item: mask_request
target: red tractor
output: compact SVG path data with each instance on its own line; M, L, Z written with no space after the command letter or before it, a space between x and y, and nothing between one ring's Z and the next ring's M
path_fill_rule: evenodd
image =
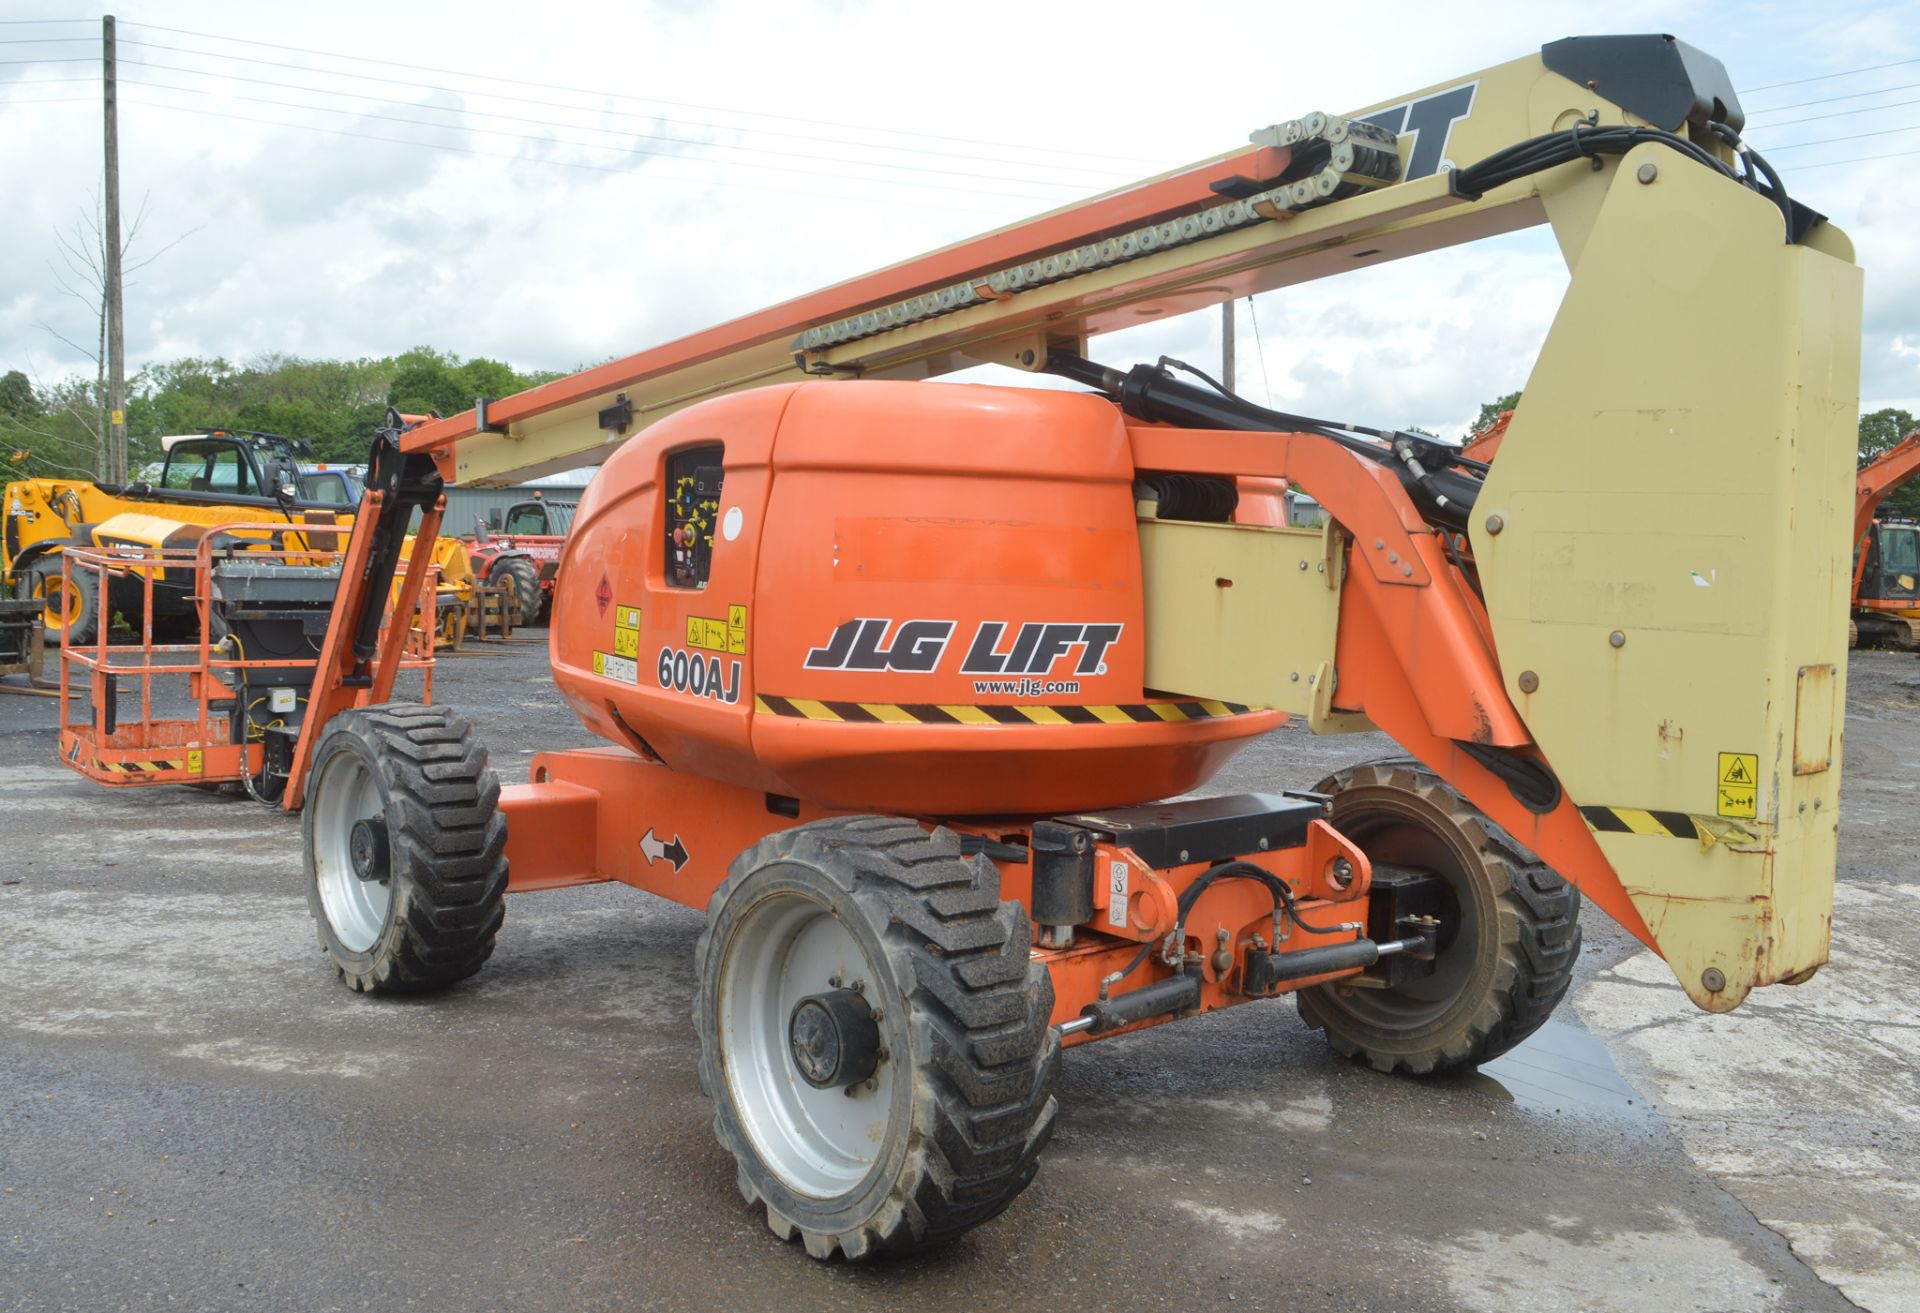
M502 516L496 511L475 526L475 535L467 540L473 576L496 586L511 580L526 624L545 623L549 615L562 548L574 517L576 503L546 500L536 491L531 500L514 503Z

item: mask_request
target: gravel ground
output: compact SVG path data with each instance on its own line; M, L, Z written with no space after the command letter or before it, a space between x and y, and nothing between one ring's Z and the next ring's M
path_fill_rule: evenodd
M1105 1309L1206 1305L1297 1310L1810 1310L1911 1307L1912 1278L1861 1285L1857 1270L1901 1272L1899 1158L1913 1162L1915 973L1880 969L1916 931L1913 789L1920 669L1910 657L1864 652L1852 664L1839 951L1854 954L1799 991L1770 990L1749 1007L1766 1030L1696 1013L1626 937L1590 909L1576 994L1544 1033L1476 1076L1430 1084L1381 1077L1336 1059L1284 1001L1236 1009L1070 1053L1062 1077L1063 1122L1038 1179L1006 1215L932 1257L862 1268L816 1263L773 1239L739 1197L695 1082L689 1007L696 913L614 886L515 898L494 960L478 978L442 996L398 1003L349 995L316 953L302 887L297 823L246 801L178 789L105 791L56 765L51 701L0 696L0 1310L211 1309L989 1308L1054 1300ZM443 660L435 693L473 718L505 779L522 779L532 751L590 742L551 688L543 643ZM1249 747L1213 788L1311 784L1330 769L1391 750L1377 735L1322 740L1283 730Z

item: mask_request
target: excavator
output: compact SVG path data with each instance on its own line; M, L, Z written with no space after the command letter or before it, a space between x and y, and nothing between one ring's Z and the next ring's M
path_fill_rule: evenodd
M1849 644L1889 643L1907 651L1920 650L1920 526L1908 521L1882 520L1878 513L1884 499L1920 472L1920 431L1915 432L1862 468L1857 475L1853 536L1855 547Z
M1580 37L1356 111L1287 119L1212 157L441 420L393 416L378 437L280 804L301 816L308 901L330 971L356 992L418 994L470 978L494 952L510 895L612 880L706 912L694 960L698 1074L745 1200L812 1257L857 1260L936 1247L1005 1211L1033 1178L1058 1116L1062 1050L1286 994L1337 1051L1386 1074L1456 1072L1521 1044L1567 992L1588 901L1660 955L1695 1005L1727 1013L1760 987L1806 982L1827 958L1835 865L1862 284L1849 242L1742 140L1743 111L1721 64L1680 40L1653 35ZM1179 363L1100 364L1099 334L1546 222L1569 266L1570 284L1491 465L1418 433L1261 407ZM600 461L565 544L548 641L557 695L604 744L534 755L527 783L504 785L458 709L391 699L399 636L379 622L409 516L434 531L447 482L491 486ZM1314 734L1382 730L1401 751L1302 787L1194 797L1236 750L1292 721ZM1236 519L1242 484L1308 492L1331 517L1317 530ZM986 361L1073 382L1080 390L942 385L932 379ZM399 578L404 599L425 577L417 556Z

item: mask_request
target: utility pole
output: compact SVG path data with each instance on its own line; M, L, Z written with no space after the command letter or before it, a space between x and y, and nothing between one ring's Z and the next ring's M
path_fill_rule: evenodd
M1238 391L1235 376L1236 366L1236 302L1230 299L1222 304L1222 382L1229 391Z
M127 477L127 437L125 421L125 384L121 231L117 117L116 39L114 16L103 17L104 169L105 219L104 242L104 288L108 366L108 434L104 480L123 484Z

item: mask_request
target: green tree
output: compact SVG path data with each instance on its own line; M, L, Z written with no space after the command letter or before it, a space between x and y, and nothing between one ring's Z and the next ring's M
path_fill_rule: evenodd
M1493 400L1482 404L1478 415L1471 427L1471 433L1477 435L1489 426L1504 412L1516 407L1523 393L1517 390Z
M0 377L0 418L36 419L44 413L44 409L34 391L31 382L23 372L15 369Z

